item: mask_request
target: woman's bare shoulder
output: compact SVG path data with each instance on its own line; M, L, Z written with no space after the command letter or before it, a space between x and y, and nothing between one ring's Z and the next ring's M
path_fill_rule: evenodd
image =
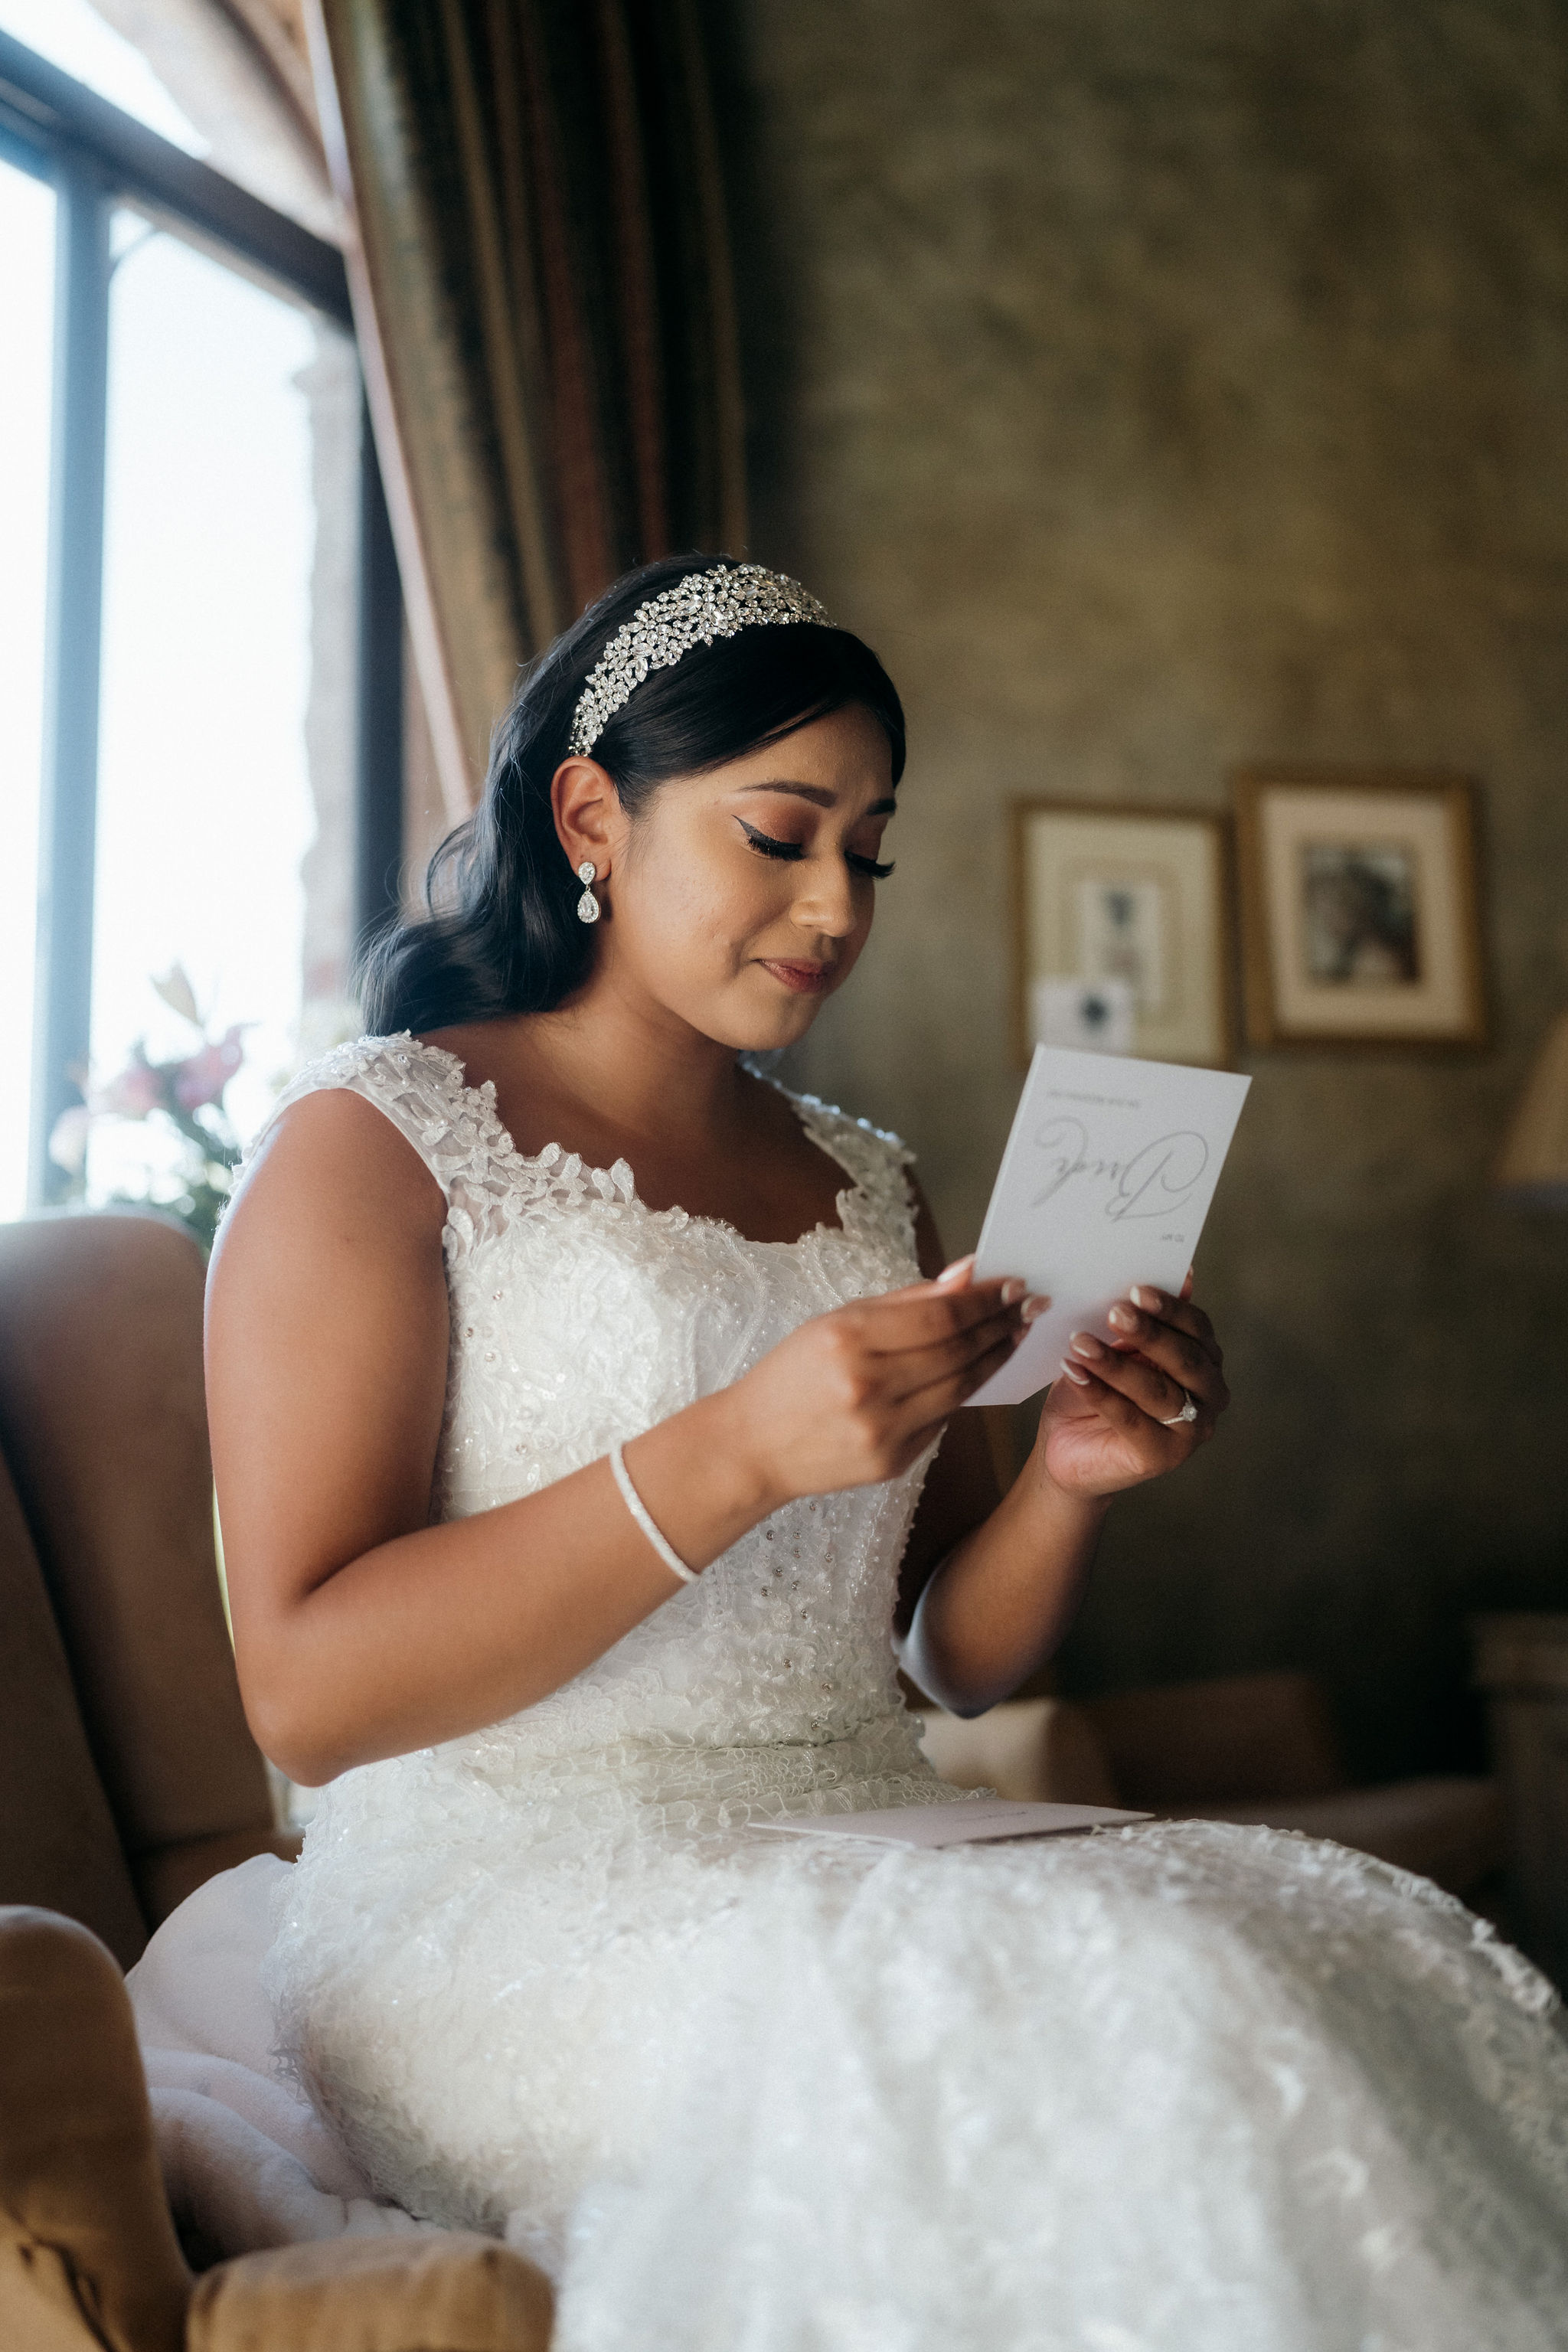
M349 1088L328 1086L302 1095L279 1113L254 1149L220 1230L215 1266L238 1244L332 1236L371 1247L380 1255L398 1256L438 1247L447 1208L441 1187L413 1147L374 1102Z

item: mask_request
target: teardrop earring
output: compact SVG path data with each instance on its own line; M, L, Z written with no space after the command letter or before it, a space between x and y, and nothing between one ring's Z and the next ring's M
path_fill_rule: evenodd
M593 924L599 920L602 910L591 887L596 877L597 869L592 862L584 861L576 870L578 877L585 886L576 907L577 919L584 924Z

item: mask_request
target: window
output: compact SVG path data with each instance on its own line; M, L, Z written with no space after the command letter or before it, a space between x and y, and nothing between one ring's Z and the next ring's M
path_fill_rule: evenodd
M49 1158L49 1140L88 1069L95 1087L114 1077L141 1042L154 1063L192 1050L191 1004L210 1036L239 1029L247 1055L226 1102L242 1133L256 1123L285 1070L354 1025L348 974L358 939L396 903L401 788L401 607L337 252L204 165L177 145L0 31L0 293L8 362L0 374L0 977L14 1067L0 1113L0 1217L68 1194L169 1198L183 1147L166 1122L95 1121L78 1176ZM137 100L134 52L109 52L117 96ZM101 62L89 24L70 60L81 72ZM71 32L73 10L50 0L52 28ZM0 22L26 21L27 0L5 0Z
M0 1215L17 1214L26 1196L30 1051L33 1024L39 792L42 749L49 466L50 359L56 201L51 188L10 167L0 155L0 299L7 322L7 362L0 371L0 990L11 1075L0 1119Z

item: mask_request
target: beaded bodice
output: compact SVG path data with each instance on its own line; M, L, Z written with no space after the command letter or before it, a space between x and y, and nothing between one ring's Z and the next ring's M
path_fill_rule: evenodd
M405 1035L342 1046L304 1073L277 1108L321 1087L348 1087L377 1105L439 1181L448 1206L443 1238L452 1325L446 1407L432 1500L433 1519L466 1516L536 1491L736 1378L805 1318L916 1276L907 1152L898 1140L810 1099L790 1097L808 1134L846 1172L837 1219L789 1244L757 1244L719 1221L643 1205L626 1161L597 1171L553 1144L531 1158L517 1151L496 1114L493 1087L469 1088L456 1057ZM885 1485L794 1502L758 1526L568 1685L503 1725L434 1753L505 1781L551 1759L663 1804L736 1797L813 1802L816 1790L925 1770L897 1692L889 1635L895 1579L925 1465Z

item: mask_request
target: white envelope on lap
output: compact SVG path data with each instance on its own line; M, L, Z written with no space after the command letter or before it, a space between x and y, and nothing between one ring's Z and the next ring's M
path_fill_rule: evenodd
M938 1848L953 1844L1043 1837L1141 1823L1153 1818L1147 1812L1091 1805L975 1798L929 1805L840 1814L830 1813L758 1822L752 1827L794 1834L847 1836L920 1848Z

